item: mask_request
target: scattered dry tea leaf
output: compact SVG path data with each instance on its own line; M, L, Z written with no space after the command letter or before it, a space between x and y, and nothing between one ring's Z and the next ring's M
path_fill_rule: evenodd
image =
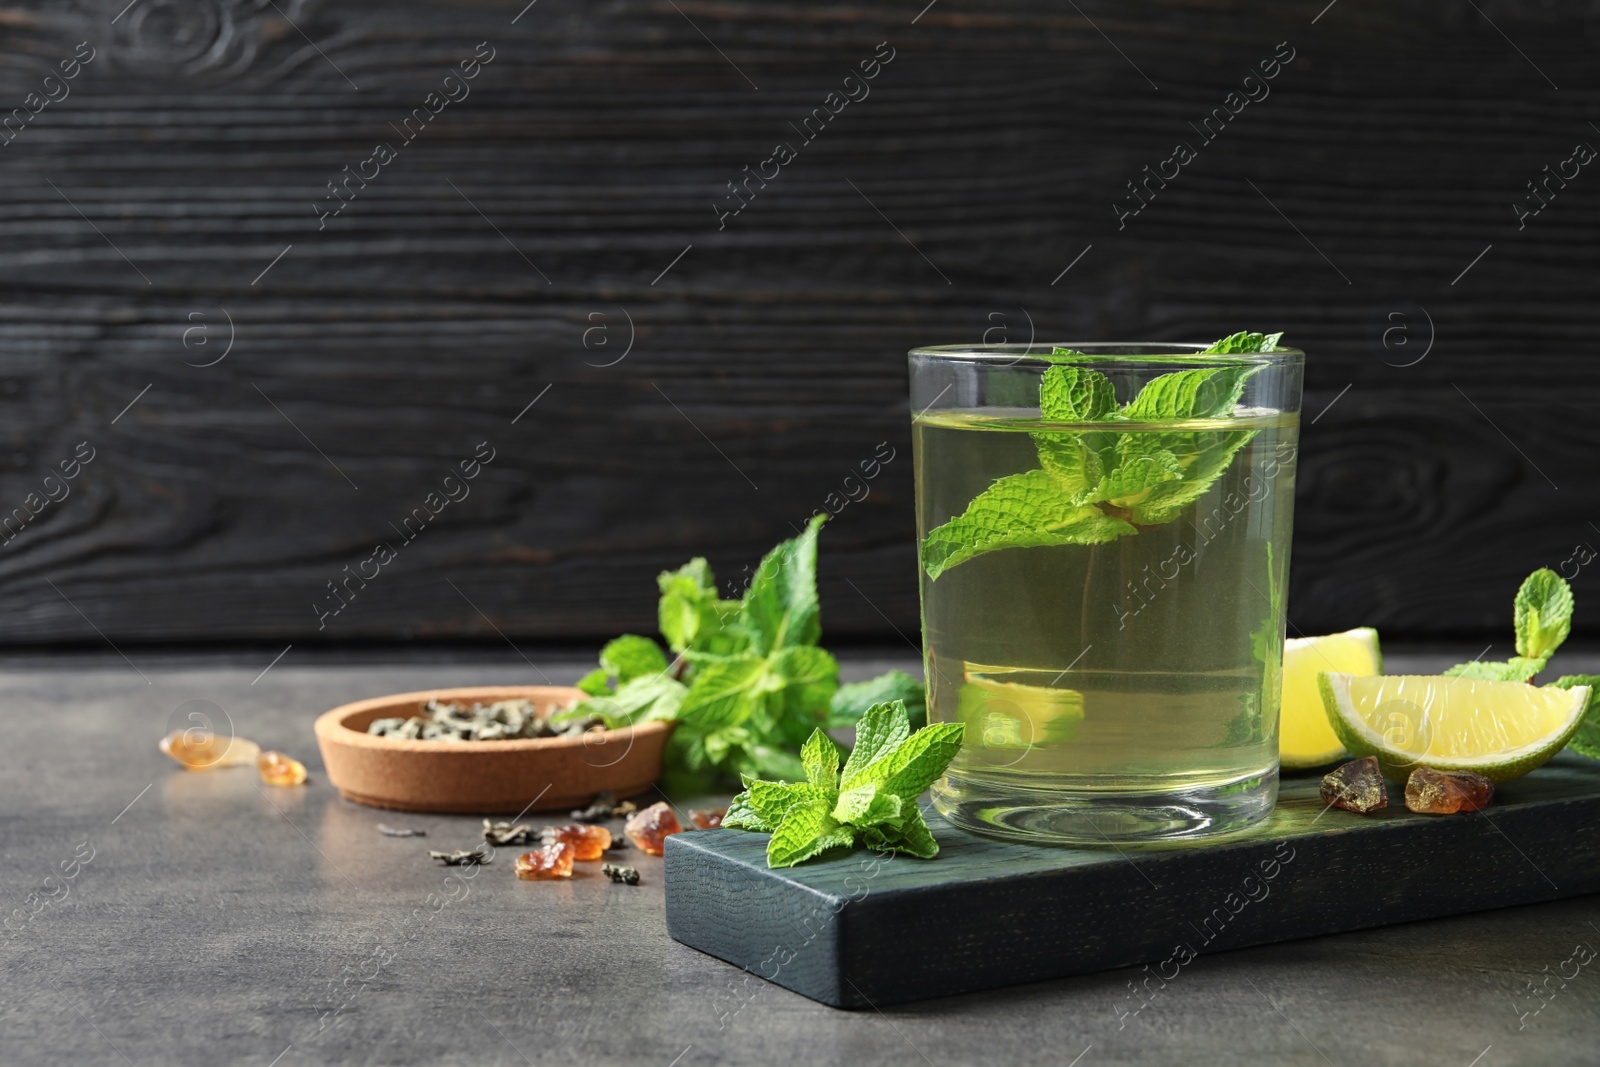
M486 841L497 847L532 845L536 839L534 832L528 824L512 824L508 822L493 822L488 819L483 819L483 836Z
M429 850L430 857L445 866L474 866L481 865L491 862L491 857L480 848L470 850L439 851Z
M594 801L586 808L572 811L569 816L575 821L586 823L602 822L611 818L625 818L632 815L638 809L632 801L618 802L613 792L607 790L599 793Z
M606 863L601 866L601 872L614 883L636 886L640 884L640 876L638 870L632 866L618 865Z

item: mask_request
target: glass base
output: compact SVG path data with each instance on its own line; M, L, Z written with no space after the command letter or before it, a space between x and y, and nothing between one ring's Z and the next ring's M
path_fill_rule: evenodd
M1100 846L1187 840L1236 833L1259 823L1273 811L1278 789L1278 770L1233 780L1178 789L1074 792L1057 788L1032 787L1018 782L948 773L931 790L935 807L952 825L977 833L1031 843Z

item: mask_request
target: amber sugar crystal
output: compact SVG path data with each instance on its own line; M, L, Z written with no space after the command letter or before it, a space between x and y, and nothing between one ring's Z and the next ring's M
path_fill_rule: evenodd
M692 823L699 829L713 829L721 827L722 821L726 814L726 809L720 808L716 809L690 809L689 814Z
M1471 772L1446 772L1418 766L1411 773L1405 786L1405 801L1408 809L1415 813L1442 814L1479 811L1488 806L1493 797L1494 789L1492 780Z
M574 848L565 842L555 841L547 843L532 851L518 856L515 861L515 870L518 878L524 880L549 880L571 878L574 856Z
M306 781L307 775L305 766L299 761L280 752L270 750L260 754L257 761L258 771L263 782L271 786L288 787L301 785Z
M1363 814L1386 807L1388 802L1386 789L1376 756L1368 756L1344 764L1324 777L1321 784L1320 795L1324 804Z
M261 751L256 743L241 738L220 736L210 731L190 728L186 730L175 730L158 742L160 750L190 770L202 770L234 766L254 762Z
M663 856L665 838L683 830L670 806L664 802L659 802L634 814L625 824L625 832L630 841L641 850L653 856Z
M569 824L558 827L546 827L543 832L544 841L562 842L572 847L575 859L583 862L601 859L604 851L612 845L612 835L608 829L597 825Z

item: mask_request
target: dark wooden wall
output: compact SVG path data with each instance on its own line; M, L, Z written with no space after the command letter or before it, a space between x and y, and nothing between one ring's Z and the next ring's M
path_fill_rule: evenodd
M1392 636L1505 635L1511 594L1523 574L1600 540L1596 342L1600 167L1585 167L1520 229L1513 204L1582 142L1600 147L1595 59L1600 23L1578 3L1200 2L749 2L745 0L537 1L135 0L0 6L0 115L17 107L85 40L96 56L0 150L0 513L20 506L79 441L96 450L70 491L0 549L0 642L156 641L585 638L652 625L655 572L700 552L733 581L887 441L899 455L823 535L825 622L832 635L894 640L917 624L904 350L918 343L1043 339L1205 339L1243 326L1285 330L1310 356L1290 621L1305 632L1374 622ZM485 440L496 458L341 614L317 621L328 583L356 564ZM1295 57L1209 145L1191 129L1283 41ZM883 43L895 57L809 145L791 130ZM395 129L482 41L494 59L408 144ZM1199 156L1120 230L1112 204L1182 140ZM722 230L713 206L782 140L799 154ZM398 154L321 229L328 188L382 141ZM1580 602L1600 588L1598 561L1576 575ZM1600 635L1598 609L1579 612L1579 631Z

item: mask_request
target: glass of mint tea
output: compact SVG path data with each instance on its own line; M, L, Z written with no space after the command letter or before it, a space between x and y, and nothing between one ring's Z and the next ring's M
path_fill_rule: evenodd
M929 721L965 723L963 748L932 793L947 820L969 830L1042 843L1106 844L1192 838L1240 830L1267 816L1275 802L1278 777L1278 710L1303 358L1271 336L1241 334L1212 345L1122 343L927 347L909 353L924 647Z

